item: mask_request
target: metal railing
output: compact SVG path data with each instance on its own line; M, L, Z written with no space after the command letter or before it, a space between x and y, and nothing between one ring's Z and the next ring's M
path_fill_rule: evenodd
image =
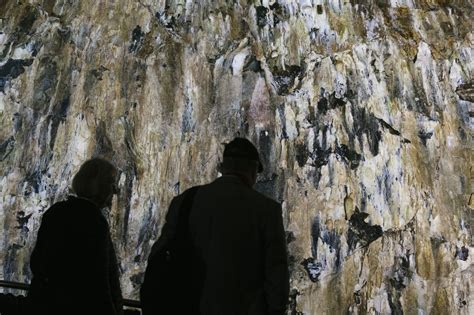
M9 281L1 280L0 281L0 287L28 291L29 287L29 284L22 283ZM123 305L126 307L141 309L141 305L139 301L128 299L123 299Z

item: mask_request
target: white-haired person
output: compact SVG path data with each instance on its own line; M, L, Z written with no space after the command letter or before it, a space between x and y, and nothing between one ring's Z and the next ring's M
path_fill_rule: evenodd
M93 314L110 315L123 314L122 298L119 280L118 265L106 218L102 214L101 209L111 206L112 198L116 191L116 183L117 169L109 162L100 158L94 158L85 162L74 177L71 185L76 196L69 196L67 200L55 203L43 215L35 246L31 256L30 267L33 275L29 292L27 297L29 313L34 314Z

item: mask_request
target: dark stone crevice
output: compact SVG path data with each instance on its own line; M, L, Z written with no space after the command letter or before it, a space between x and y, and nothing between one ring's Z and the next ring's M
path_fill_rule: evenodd
M334 154L353 170L357 168L364 159L362 155L358 153L355 149L351 148L354 145L337 144L335 148L331 148L327 138L330 128L330 126L321 123L319 120L315 119L312 127L315 135L319 135L314 138L312 145L314 150L310 151L306 142L298 142L294 145L295 159L299 167L301 168L308 165L314 168L307 171L307 176L308 180L312 181L314 186L317 188L321 177L321 168L329 163L330 156ZM283 135L285 135L285 127L283 123Z
M321 87L320 98L317 105L318 111L323 114L332 109L335 109L339 107L344 107L347 102L348 98L352 97L352 93L350 90L347 96L338 97L336 96L336 92L332 92L332 93L327 95L327 94L324 88L322 88Z
M184 20L184 16L179 15L178 13L177 15L170 10L169 6L166 6L164 11L162 12L156 12L155 16L158 21L159 24L172 34L176 35L176 31L181 25L185 30L187 25ZM208 12L211 13L213 12Z
M70 105L70 89L72 66L67 64L61 67L52 57L48 56L40 59L40 69L39 73L35 78L35 83L40 86L40 91L35 91L32 103L33 113L33 119L28 122L33 123L40 120L41 116L46 116L47 119L42 123L38 137L38 143L41 150L47 159L41 161L42 167L46 168L54 153L54 146L60 124L66 121Z
M139 289L141 286L143 282L144 276L144 272L139 272L141 273L138 273L129 277L129 279L132 284L132 285L135 289Z
M335 229L329 229L321 225L319 216L316 216L311 227L312 247L312 255L317 261L318 255L317 249L319 240L328 245L331 253L335 252L336 256L336 270L340 270L342 258L341 251L341 240L340 236Z
M154 201L150 199L147 209L145 218L142 220L142 224L139 230L138 237L137 250L140 251L145 249L147 247L143 246L147 242L152 239L153 236L156 232L157 226L153 209L155 205Z
M306 271L311 282L317 282L323 270L322 265L320 262L316 262L314 258L310 257L311 258L304 259L301 263L301 264L304 268Z
M258 6L254 9L256 9L256 15L257 25L260 27L264 27L268 22L268 18L267 16L269 9L264 6Z
M133 184L136 173L136 171L133 166L128 163L127 167L124 171L125 173L124 194L122 197L124 201L123 227L122 236L122 240L123 244L126 244L128 240L128 233L129 221L131 209L131 199L133 191Z
M25 183L26 181L27 185L24 190L23 192L25 196L29 196L32 193L38 194L39 193L42 181L42 176L45 172L38 169L34 167L32 167L33 170L27 175L24 181Z
M101 81L103 78L103 74L104 72L110 70L101 64L99 67L90 71L91 75L92 75L98 80L96 81Z
M465 246L460 247L456 246L456 251L455 258L460 260L467 261L467 260L469 256L469 248Z
M345 163L353 170L357 168L359 166L360 162L362 159L362 155L358 154L355 150L351 150L347 145L343 144L339 145L341 146L336 147L335 152L338 156L342 158Z
M16 216L16 219L18 224L19 225L15 227L18 229L24 230L24 229L28 230L27 225L29 220L32 216L33 213L26 215L24 211L19 211Z
M288 307L290 311L290 315L305 315L301 312L297 311L297 300L299 295L301 295L301 294L297 289L293 289L290 291L289 298L289 303Z
M309 156L309 152L307 146L303 143L297 143L295 147L295 156L297 163L300 168L304 166Z
M245 64L243 68L243 72L250 71L252 71L258 73L263 71L262 66L261 68L261 63L259 60L258 61L254 55L250 55L246 60Z
M289 19L289 15L285 7L281 6L278 1L274 1L276 2L269 7L273 15L273 26L275 26L282 21L288 20Z
M33 108L35 117L33 118L37 119L39 115L40 116L45 114L49 107L50 102L53 97L57 87L58 81L58 65L56 61L50 56L45 56L40 59L38 68L40 68L36 76L34 81L35 89L33 96L31 107Z
M33 63L33 59L27 59L23 60L17 59L10 59L2 66L0 66L0 92L4 92L6 86L11 80L16 78L25 72L25 67L29 66Z
M85 95L90 95L94 89L94 88L97 83L97 81L101 81L103 78L103 72L109 70L101 65L99 68L96 68L91 70L87 72L85 78L83 88Z
M379 127L380 125L378 120L372 113L368 113L365 108L360 108L352 106L351 110L353 119L353 129L347 128L348 133L351 146L354 142L355 138L358 139L361 151L363 151L364 135L365 135L368 143L371 154L374 156L378 155L379 151L379 146L382 137L381 132Z
M325 229L321 234L321 238L323 242L324 243L328 245L331 253L335 253L336 258L335 265L335 270L333 271L339 271L341 267L342 263L341 243L341 239L339 234L333 229Z
M132 207L131 202L133 191L133 183L136 178L138 181L138 171L137 167L136 162L138 158L135 154L135 146L131 134L130 126L126 123L125 145L127 149L128 161L123 169L123 173L125 173L125 181L124 185L123 194L121 197L124 203L123 208L125 209L123 217L123 223L122 240L125 245L128 239L128 228L130 216L131 209Z
M122 235L121 235L123 244L126 244L128 240L128 232L131 209L131 200L133 192L133 185L135 180L139 180L139 175L137 161L141 158L137 157L134 138L134 126L125 116L122 123L124 123L125 135L123 140L125 148L124 161L120 168L121 173L124 174L125 178L123 189L120 190L119 201L119 207L124 209L123 219L121 220L122 224ZM103 149L109 150L106 145Z
M38 9L37 5L26 4L24 7L21 3L15 4L20 7L23 6L20 16L14 28L7 31L9 34L9 39L4 48L13 47L26 46L26 44L31 37L31 35L38 29L34 25L36 21L40 18L40 13ZM5 49L2 51L0 51L0 59L4 59L9 51L9 49ZM35 44L33 44L33 56L35 56L38 50ZM9 2L7 1L0 1L0 3L5 2ZM1 16L0 16L0 18L6 18ZM1 9L0 12L4 12Z
M6 280L13 280L7 277L12 277L16 274L18 252L22 250L24 246L19 244L14 243L9 245L8 246L5 252L5 258L3 264L3 274L7 276ZM29 276L30 275L29 268L25 268L29 270L28 271L25 275Z
M60 124L66 121L68 111L70 104L70 97L68 94L63 100L55 104L52 110L52 114L48 115L51 122L50 141L50 149L53 150L58 128Z
M403 307L400 300L403 291L407 286L412 276L412 273L410 269L410 254L407 252L405 256L395 257L395 263L393 267L393 276L388 279L388 283L387 294L389 304L392 314L396 314L403 315Z
M136 53L142 46L144 42L144 38L145 34L139 25L137 25L132 32L131 41L129 48L129 53Z
M0 145L0 161L4 161L13 151L15 144L15 138L12 136L10 136L7 140L3 141Z
M304 143L298 143L295 148L295 156L299 167L303 167L307 164L308 157L312 157L312 161L309 165L319 169L323 166L328 164L330 155L335 154L345 162L352 170L356 169L359 165L361 160L363 159L362 155L358 154L355 150L351 150L347 145L343 144L337 146L334 150L330 148L324 149L317 144L316 148L310 153L308 149Z
M302 66L298 65L286 65L284 70L275 69L272 71L273 75L273 80L274 80L273 84L276 90L278 95L287 95L294 91L294 90L299 88L299 84L296 84L298 80L300 83L304 74L305 68L304 63Z
M312 245L311 249L313 257L318 257L318 253L317 251L320 233L321 232L320 223L320 219L317 215L313 221L311 228L311 233Z
M400 292L393 288L389 288L389 290L387 290L387 295L389 306L391 310L391 314L396 315L403 315L403 307L400 301L401 296Z
M398 136L403 138L403 142L406 143L411 143L411 141L407 139L402 136L401 135L400 131L397 130L392 126L382 119L378 118L377 118L380 123L381 124L383 128L388 129L389 133L393 135Z
M289 244L296 240L296 238L293 232L291 231L287 231L286 234L286 243Z
M29 35L33 32L33 26L37 19L39 18L40 14L38 9L36 6L27 4L25 9L17 26L16 30L17 32L22 34Z
M418 137L419 137L423 145L426 146L427 144L427 140L431 139L434 133L433 132L419 131L418 133Z
M284 177L274 173L273 172L269 178L263 178L258 180L255 186L255 190L279 202L283 202L284 193L285 187L285 181Z
M105 121L100 121L96 127L95 138L95 143L94 156L98 156L112 160L115 154L115 150L113 149L113 145L107 133L107 127Z
M272 160L273 156L272 152L274 147L274 130L261 130L258 136L258 141L257 148L260 155L261 162L264 167L263 171L263 175L270 176L274 173L269 167L271 165L275 165Z
M309 277L312 282L317 282L321 273L325 268L326 262L324 257L318 257L318 243L321 242L328 245L330 253L334 253L336 258L334 271L339 271L342 266L342 259L343 261L341 246L341 240L340 236L335 229L329 229L321 224L319 216L316 216L311 227L311 235L312 243L311 247L312 257L305 259L301 264L307 272Z
M411 274L409 260L409 255L407 252L407 255L398 257L395 258L395 262L393 276L389 280L390 285L394 288L399 292L407 287L409 278L411 277Z
M347 235L347 239L350 252L361 247L365 247L382 236L383 232L382 227L378 225L371 225L364 220L370 215L364 212L360 212L357 206L349 221L349 229Z
M184 140L185 139L185 135L186 133L190 133L195 131L196 123L193 116L194 111L194 107L192 101L187 97L186 96L186 101L184 105L184 109L182 115L182 119L181 128L182 138L180 139Z
M460 85L456 88L456 92L460 99L466 101L474 103L474 80L472 80L468 82Z
M280 119L281 125L282 123L281 139L288 139L287 129L286 124L284 104L279 104L276 108Z

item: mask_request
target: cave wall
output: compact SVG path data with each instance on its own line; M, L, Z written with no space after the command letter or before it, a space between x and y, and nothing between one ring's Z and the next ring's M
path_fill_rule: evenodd
M29 257L43 213L52 203L68 196L70 180L82 162L93 156L104 156L120 168L120 191L108 216L121 266L124 296L136 299L150 247L160 232L170 199L190 186L209 182L218 175L217 169L224 143L237 135L249 137L261 151L265 168L255 188L283 203L291 272L290 314L473 314L474 294L471 289L473 206L474 55L473 4L469 1L421 0L339 0L186 1L66 0L23 1L1 0L0 5L0 242L0 278L23 282L30 280Z

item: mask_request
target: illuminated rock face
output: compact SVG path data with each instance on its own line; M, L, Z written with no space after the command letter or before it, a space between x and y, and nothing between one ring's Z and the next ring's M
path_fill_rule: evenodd
M71 178L85 159L98 155L111 159L120 169L120 192L109 215L111 228L121 262L124 296L135 299L151 244L158 237L170 199L192 185L208 182L217 176L216 168L223 148L221 143L241 134L253 140L262 152L265 170L256 188L282 202L292 271L290 314L402 314L472 314L474 308L470 282L473 251L470 236L470 207L474 206L472 191L472 169L474 38L470 2L397 0L387 1L151 1L102 0L98 1L0 1L0 174L1 278L19 281L29 281L28 261L42 214L49 205L67 195Z

